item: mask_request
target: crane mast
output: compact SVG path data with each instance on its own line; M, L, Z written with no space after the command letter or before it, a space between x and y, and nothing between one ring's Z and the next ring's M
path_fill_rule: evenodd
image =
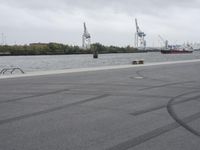
M143 50L146 49L146 42L145 38L146 34L143 32L142 31L139 26L136 18L135 21L136 26L135 41L135 47L143 49Z
M85 49L89 49L91 44L91 36L88 31L86 25L85 21L83 25L84 25L84 32L82 36L82 47Z
M135 19L136 29L137 34L139 31L139 27L137 21L137 19Z

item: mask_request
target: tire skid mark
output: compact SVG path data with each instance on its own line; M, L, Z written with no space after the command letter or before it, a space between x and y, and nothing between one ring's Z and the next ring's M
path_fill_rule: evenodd
M199 137L200 137L200 132L199 132L188 125L187 124L184 120L180 119L175 112L174 108L173 107L173 103L175 103L176 98L172 98L168 103L167 106L167 110L171 117L181 126L193 134ZM181 97L176 97L178 98L182 97L180 96ZM199 95L198 98L200 97Z
M165 108L169 105L167 104L162 105L158 106L143 110L136 111L133 113L129 113L132 115L137 116L145 114L151 112ZM173 102L172 106L173 105L176 105L184 103L190 101L194 101L195 99L195 102L197 98L200 98L200 95L199 95L189 98L186 99L181 101ZM180 95L183 96L187 94L185 94Z
M22 97L20 98L12 99L1 101L0 100L0 104L8 103L15 102L27 99L33 98L40 97L48 95L51 95L64 92L69 91L71 90L68 89L61 89L63 90L58 90L50 92L42 93L29 96Z
M175 122L170 124L169 124L159 128L153 130L149 132L134 138L128 140L118 144L114 146L107 149L105 150L127 150L143 143L148 141L161 135L177 128L181 126L179 123ZM199 118L200 118L200 112L194 114L184 118L181 120L185 123L189 123ZM200 91L189 91L191 92L181 94L173 98L174 99L176 99L182 97L186 95L196 93ZM198 96L193 97L194 98ZM189 99L186 100L189 101ZM173 106L175 103L174 101L174 103ZM178 103L177 101L176 103Z
M140 136L133 138L121 143L107 149L105 150L126 150L132 148L145 142L157 137L161 135L177 128L180 127L180 124L176 122L169 124L160 128L158 128ZM183 118L183 122L188 123L189 123L199 118L200 118L200 112L197 113L192 115L188 117Z
M50 113L51 112L53 112L68 108L68 107L72 107L73 106L82 104L92 101L103 98L110 96L107 94L103 94L105 95L102 95L91 98L80 101L79 101L72 103L56 107L40 111L32 113L19 116L11 118L6 119L4 120L0 120L0 125L6 124L21 120L37 116Z
M154 86L148 87L141 89L138 90L140 91L152 89L159 88L166 87L174 85L178 85L188 83L192 83L196 81L186 81L184 82L177 82L165 84Z

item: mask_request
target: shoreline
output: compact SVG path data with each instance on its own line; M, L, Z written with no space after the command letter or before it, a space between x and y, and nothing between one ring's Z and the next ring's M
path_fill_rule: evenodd
M29 54L25 55L26 54L22 55L24 54L20 55L17 55L7 54L3 55L5 54L0 54L0 58L2 55L2 57L7 56L57 56L72 55L93 55L93 53L73 53L69 54L35 54L37 55L31 54L33 55ZM161 52L159 51L139 51L135 52L123 52L109 53L99 53L99 55L104 54L122 54L133 53L131 54L137 53L141 53L156 52Z

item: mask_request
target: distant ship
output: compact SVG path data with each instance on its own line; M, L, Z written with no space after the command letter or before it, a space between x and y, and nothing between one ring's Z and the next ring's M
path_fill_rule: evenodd
M161 50L161 53L164 54L182 54L193 53L193 51L187 50L182 49L184 50L179 50L171 49L169 50Z
M180 46L170 46L166 49L162 49L161 52L163 54L184 54L193 53L193 48L188 44Z

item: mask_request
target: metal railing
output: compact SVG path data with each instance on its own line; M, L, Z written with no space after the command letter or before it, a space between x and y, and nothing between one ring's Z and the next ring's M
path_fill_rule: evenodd
M12 74L16 71L18 70L19 71L23 74L25 74L25 72L20 68L5 68L1 70L0 75L4 75L5 73L10 72L10 74Z

